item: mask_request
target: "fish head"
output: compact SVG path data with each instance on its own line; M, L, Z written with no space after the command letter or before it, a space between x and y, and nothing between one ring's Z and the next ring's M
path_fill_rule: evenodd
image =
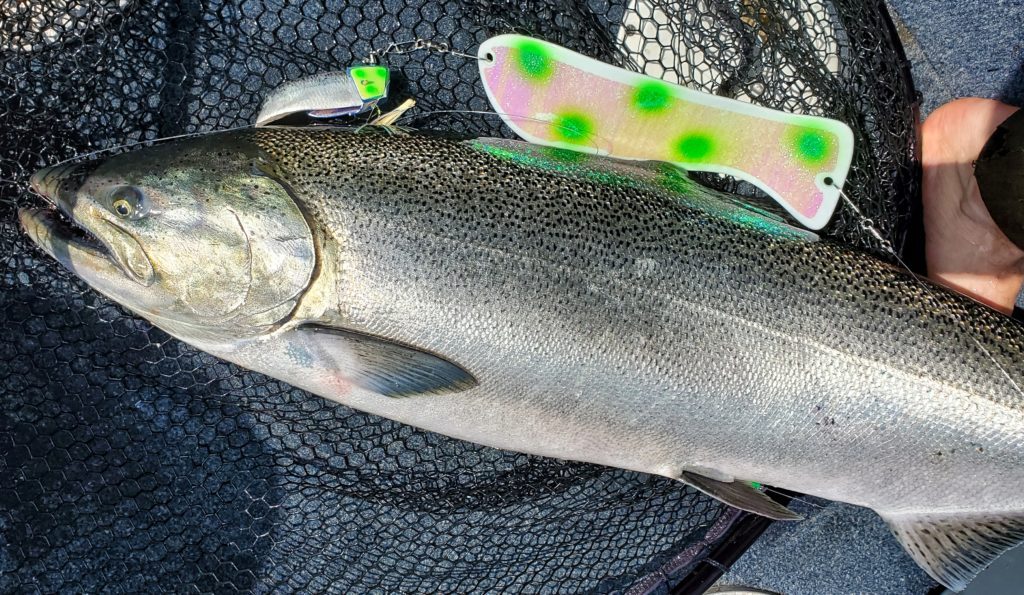
M25 231L41 248L97 290L180 338L235 338L265 331L288 314L307 287L316 264L314 241L304 214L282 184L267 172L267 164L257 148L240 138L216 135L150 147L101 160L51 167L36 172L31 179L31 188L49 202L49 208L21 209L20 218Z

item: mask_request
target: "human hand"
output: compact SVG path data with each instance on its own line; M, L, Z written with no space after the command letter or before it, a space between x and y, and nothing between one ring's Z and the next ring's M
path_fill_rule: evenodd
M993 100L969 98L954 101L939 108L929 116L922 127L923 203L928 273L932 279L1006 313L1012 312L1016 297L1024 280L1024 251L1011 242L992 219L982 199L974 173L973 163L996 128L1018 109Z

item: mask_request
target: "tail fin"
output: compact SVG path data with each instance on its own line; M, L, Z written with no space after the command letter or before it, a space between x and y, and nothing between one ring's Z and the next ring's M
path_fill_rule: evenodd
M916 562L935 579L953 591L962 591L972 579L1003 553L1024 541L1024 511L1005 513L940 514L919 513L913 514L881 514L900 543Z

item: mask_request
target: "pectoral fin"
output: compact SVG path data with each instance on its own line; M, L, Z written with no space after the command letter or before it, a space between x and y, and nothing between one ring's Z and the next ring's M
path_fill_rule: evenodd
M881 514L900 543L910 555L928 574L948 588L958 592L963 590L971 580L1004 552L1024 542L1024 511L1009 513L978 513L967 515L931 514Z
M801 516L778 503L762 492L745 482L739 481L723 482L683 470L680 476L680 480L709 495L731 506L776 520L802 520Z
M363 388L390 397L402 397L425 394L440 394L465 390L476 386L478 382L467 370L448 360L423 350L375 336L348 330L311 324L299 327L300 331L310 333L313 343L338 364L339 371L347 375L350 381Z

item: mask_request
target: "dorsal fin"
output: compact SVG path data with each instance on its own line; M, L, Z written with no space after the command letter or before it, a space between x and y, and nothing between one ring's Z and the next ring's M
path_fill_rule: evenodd
M1003 553L1024 541L1024 511L1007 513L982 513L954 515L948 514L882 514L893 533L913 559L935 579L953 591L962 591L972 579Z

